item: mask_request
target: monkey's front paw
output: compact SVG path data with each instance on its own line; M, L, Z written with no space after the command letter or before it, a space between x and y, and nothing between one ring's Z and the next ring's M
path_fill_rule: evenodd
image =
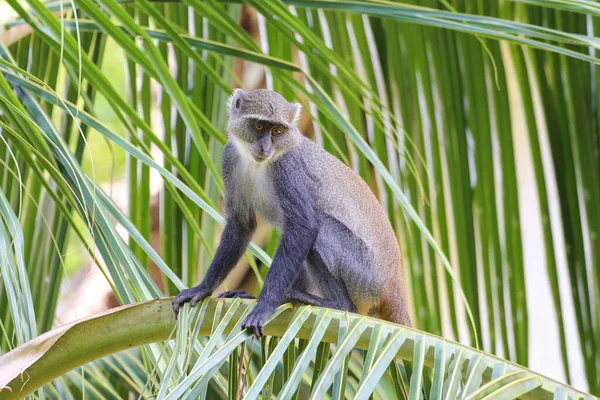
M219 298L239 298L252 299L256 299L256 297L242 290L235 290L231 291L227 291L222 293L217 296Z
M177 319L179 310L183 305L184 303L189 302L193 308L198 302L211 295L212 291L206 289L198 286L192 288L183 290L173 299L172 304L173 310L175 314L175 318Z
M262 306L259 302L256 307L249 313L245 319L242 324L242 329L249 329L254 336L259 339L263 336L264 332L264 326L268 319L273 314L274 308L270 307Z

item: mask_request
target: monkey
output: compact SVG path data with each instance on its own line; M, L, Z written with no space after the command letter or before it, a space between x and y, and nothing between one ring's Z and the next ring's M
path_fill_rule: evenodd
M407 304L399 246L390 222L376 197L361 177L337 158L301 133L297 126L301 111L301 104L289 102L277 92L264 89L247 91L237 88L228 100L227 140L222 153L222 175L225 188L224 201L226 223L214 257L203 280L198 286L182 290L172 302L175 316L186 301L193 306L213 293L245 253L257 225L256 214L282 231L279 242L256 305L241 325L258 337L262 337L264 325L277 307L287 302L318 306L368 315L412 327ZM219 298L256 298L244 291L236 290L219 294Z

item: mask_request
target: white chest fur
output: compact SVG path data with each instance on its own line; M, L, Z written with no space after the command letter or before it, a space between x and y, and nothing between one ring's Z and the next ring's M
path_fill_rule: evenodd
M241 153L234 171L234 177L233 182L237 194L236 196L243 205L252 209L260 215L263 219L276 226L281 227L283 221L281 208L275 192L270 168L267 163L259 163L253 160L248 154L244 154L244 150L238 148Z

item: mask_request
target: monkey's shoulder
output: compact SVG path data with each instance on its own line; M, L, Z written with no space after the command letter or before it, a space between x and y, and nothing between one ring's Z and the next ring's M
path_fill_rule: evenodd
M319 182L321 187L330 195L334 192L344 197L349 194L361 202L378 202L370 189L364 180L352 169L336 157L328 152L320 146L309 139L304 139L298 147L298 152L301 156L297 157L302 159L302 163L296 163L302 165L304 170L309 174L316 177Z
M230 176L234 174L238 164L241 156L232 141L233 140L228 140L225 145L222 151L222 173L223 177L226 182Z

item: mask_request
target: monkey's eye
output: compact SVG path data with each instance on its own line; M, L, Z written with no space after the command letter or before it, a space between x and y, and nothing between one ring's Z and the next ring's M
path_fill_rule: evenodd
M264 125L261 123L255 123L254 125L254 129L259 132L262 132L264 129Z
M271 131L272 135L274 136L278 136L282 134L283 133L283 129L280 127L274 127Z

